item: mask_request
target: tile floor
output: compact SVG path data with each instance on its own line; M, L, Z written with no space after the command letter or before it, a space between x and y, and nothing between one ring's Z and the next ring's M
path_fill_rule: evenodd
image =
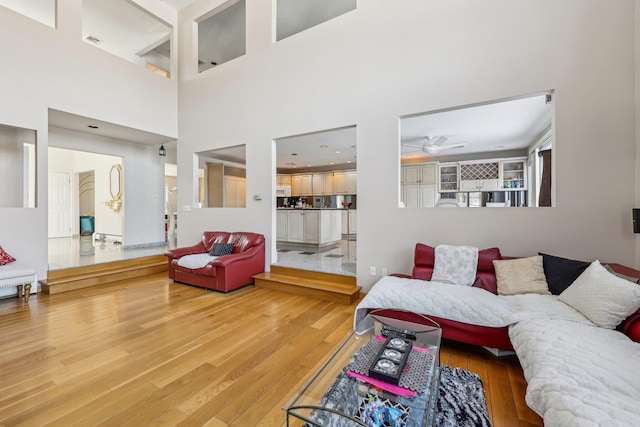
M124 249L122 245L111 240L101 241L93 240L91 236L79 236L81 237L59 238L48 239L48 266L49 270L57 270L103 263L128 259L132 259L155 255L163 254L169 245L162 245L150 247Z
M283 244L278 244L277 249L278 260L273 265L300 269L330 273L349 276L356 276L356 261L357 257L356 248L356 240L348 240L344 239L337 242L335 247L323 250L315 251L305 248L304 249L293 246L287 246Z
M170 247L176 247L175 240L172 244L141 248L131 248L123 249L122 245L109 240L105 241L94 241L91 236L82 236L73 238L54 238L48 240L48 254L49 270L57 270L149 256L162 254ZM287 246L278 245L277 250L278 259L273 265L356 277L356 239L342 239L334 247L317 251Z

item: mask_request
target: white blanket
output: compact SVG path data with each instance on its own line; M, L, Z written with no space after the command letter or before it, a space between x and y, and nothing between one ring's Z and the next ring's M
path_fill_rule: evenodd
M525 319L538 318L556 318L572 320L578 322L592 324L585 317L575 310L558 300L556 296L531 294L511 296L499 296L479 288L445 283L385 276L373 286L356 308L354 319L354 326L367 315L367 309L384 308L394 308L474 325L492 327L504 327Z
M524 371L527 382L526 401L529 407L542 416L546 427L633 426L640 426L640 344L632 341L620 332L568 321L544 319L522 321L509 327L509 334Z
M209 255L208 253L203 253L201 254L196 254L186 255L182 257L178 260L178 265L187 268L192 269L196 269L203 268L210 262L218 258L219 257Z

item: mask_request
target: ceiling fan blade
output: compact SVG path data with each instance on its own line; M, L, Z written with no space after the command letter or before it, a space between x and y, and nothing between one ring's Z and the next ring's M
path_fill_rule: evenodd
M462 144L458 144L460 145L455 145L449 146L439 147L439 150L443 150L458 149L462 148L466 145Z
M429 145L435 146L439 147L443 145L447 142L448 138L443 136L438 136L440 137L434 137L436 138L431 141L430 141Z

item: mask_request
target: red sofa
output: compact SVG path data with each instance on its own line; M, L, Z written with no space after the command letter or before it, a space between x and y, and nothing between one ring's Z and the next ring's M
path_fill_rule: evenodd
M175 281L187 284L223 292L228 292L243 286L252 284L254 275L264 272L265 262L265 239L263 235L249 232L226 232L208 231L203 233L201 241L193 246L178 248L164 252L168 259L168 266L169 278ZM208 254L215 243L234 243L234 248L231 254L218 257L202 268L191 269L178 264L180 258L186 255L201 254Z
M442 337L460 342L506 350L514 350L509 338L507 326L497 328L473 325L432 316L427 316L440 324L442 331ZM473 286L481 288L497 295L497 283L492 260L510 259L514 257L503 257L498 248L490 248L479 251L477 274ZM415 248L413 272L411 276L405 275L396 275L394 276L425 280L430 280L433 272L435 257L435 251L433 247L418 243ZM640 343L640 309L619 325L617 329L635 341ZM379 313L389 317L412 321L416 323L425 323L423 318L409 313L390 310L385 310ZM633 277L640 278L640 271L617 264L609 264L615 271Z

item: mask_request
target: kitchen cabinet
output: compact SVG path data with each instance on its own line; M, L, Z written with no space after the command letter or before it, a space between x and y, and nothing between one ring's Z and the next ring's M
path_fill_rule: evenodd
M357 195L357 171L340 171L338 172L334 172L333 174L334 194L340 194Z
M437 199L437 188L435 184L423 185L411 184L413 185L403 185L402 188L403 195L402 200L406 208L419 208L434 207Z
M439 189L440 192L455 192L459 190L459 163L443 163L438 165Z
M291 186L291 175L287 174L277 174L276 177L276 185L279 186Z
M437 164L433 163L427 164L419 164L402 166L402 185L420 184L435 185L437 180Z
M288 216L287 223L287 237L285 241L302 243L304 240L304 211L300 210L293 210L286 212Z
M513 160L505 160L500 162L501 171L502 177L500 181L500 187L504 189L528 189L526 166L526 159L515 159Z
M341 214L340 210L332 209L287 209L287 210L277 210L277 226L276 235L278 241L307 244L317 246L323 246L332 244L341 239Z
M489 162L460 163L460 189L463 191L494 191L500 188L500 163L497 161L493 161Z
M246 207L246 178L231 176L225 176L224 180L225 184L225 207Z
M334 195L334 182L333 173L314 173L312 176L312 187L313 195Z
M312 195L312 174L296 174L291 176L292 196L308 196Z
M353 235L357 234L357 210L341 210L341 235Z
M280 210L276 212L276 241L283 241L288 239L288 212Z

